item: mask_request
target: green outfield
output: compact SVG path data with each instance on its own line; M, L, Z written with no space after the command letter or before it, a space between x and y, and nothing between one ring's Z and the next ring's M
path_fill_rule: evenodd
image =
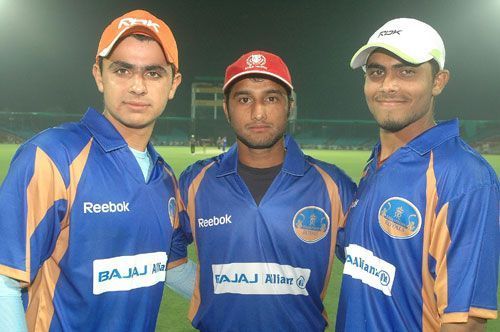
M158 320L157 327L157 331L193 331L186 316L189 303L174 293L167 289L165 292ZM361 174L362 169L369 155L369 151L338 151L316 150L306 150L306 153L316 158L335 164L344 170L354 181L358 182ZM158 147L160 153L174 169L177 175L188 165L200 159L204 159L219 152L215 148L207 148L204 153L199 147L196 154L190 155L188 147ZM325 303L331 324L330 326L334 326L335 316L339 291L340 278L342 265L337 261L335 261L331 280L329 290L326 297ZM14 145L0 144L0 181L2 181L6 174L9 166L9 162L18 146ZM500 155L486 155L485 158L491 163L498 175L500 172ZM487 331L500 331L500 319L489 323ZM329 328L328 331L333 331L333 328ZM190 253L191 257L193 253L191 249Z

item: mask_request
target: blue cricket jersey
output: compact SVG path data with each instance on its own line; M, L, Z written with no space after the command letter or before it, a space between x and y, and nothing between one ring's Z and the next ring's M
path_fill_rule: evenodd
M28 287L23 297L29 330L58 331L154 331L164 284L166 267L174 229L179 226L177 209L178 187L171 170L150 144L148 150L155 166L147 183L135 158L124 140L108 120L91 108L79 123L69 123L44 131L22 145L14 156L9 172L0 189L0 228L2 236L0 243L0 273L20 281ZM178 258L183 259L182 249L170 257L172 264Z
M292 138L288 136L285 140L286 154L283 166L262 199L258 206L244 182L237 172L238 156L237 145L233 146L227 153L193 164L180 176L180 188L198 255L199 263L196 283L189 314L193 326L203 331L323 331L328 322L322 301L326 293L332 267L338 225L344 221L344 215L355 190L355 185L344 173L334 166L304 155Z
M358 188L358 192L348 214L345 229L345 261L336 327L337 331L438 331L442 323L465 323L470 316L491 319L496 318L499 247L499 181L494 171L485 160L459 137L458 120L442 123L428 130L394 153L377 170L377 159L381 145L376 145Z

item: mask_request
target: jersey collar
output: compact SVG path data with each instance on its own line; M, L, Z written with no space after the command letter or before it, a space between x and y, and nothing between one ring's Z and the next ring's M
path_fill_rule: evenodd
M88 129L91 133L97 143L102 147L104 151L109 152L121 148L128 146L126 142L120 134L115 128L103 115L92 108L88 108L88 109L81 121Z
M308 167L308 164L303 153L293 138L289 135L285 135L285 145L286 153L282 171L297 176L303 176ZM217 177L219 177L237 173L238 157L238 153L237 144L235 143L228 151L228 152L219 156L219 168L217 172Z
M102 148L106 152L110 152L121 148L128 147L127 143L113 125L101 114L94 109L89 107L81 121L88 129L91 133L95 140ZM150 142L148 142L147 149L154 163L159 160L163 160L153 147Z
M442 122L435 126L427 130L415 138L407 144L408 147L416 152L421 155L425 155L438 146L442 144L446 141L452 138L459 136L459 122L457 118L452 120Z

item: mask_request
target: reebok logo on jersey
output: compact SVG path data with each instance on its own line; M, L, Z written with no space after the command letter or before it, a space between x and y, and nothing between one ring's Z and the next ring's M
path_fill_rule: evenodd
M225 214L224 216L217 217L215 216L211 218L207 219L202 218L198 218L198 227L201 228L209 227L227 224L232 224L231 219L232 215Z
M87 202L83 202L83 210L84 214L89 213L93 214L93 213L97 214L102 213L130 212L129 206L129 202L123 201L119 203L115 203L110 201L110 202L101 204L97 203Z
M374 256L372 252L360 246L353 244L349 244L346 248L346 260L344 266L343 274L349 275L353 278L359 280L363 283L381 291L388 296L392 296L391 292L396 269L395 266L384 260L378 257Z
M312 270L288 265L282 265L275 263L232 263L228 264L212 264L214 294L221 294L227 293L240 294L282 295L286 294L299 295L309 295L306 287Z

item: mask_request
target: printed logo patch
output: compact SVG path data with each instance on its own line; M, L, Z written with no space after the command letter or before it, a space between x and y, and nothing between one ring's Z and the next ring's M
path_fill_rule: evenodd
M124 291L139 288L152 286L160 282L164 282L166 274L166 264L169 256L164 252L153 252L155 253L140 254L132 256L121 256L105 259L93 260L93 294L98 295L106 292L119 291Z
M306 287L312 270L273 263L231 263L229 264L212 264L214 294L222 294L226 293L241 294L280 295L286 294L299 295L308 295Z
M363 283L381 291L388 296L392 296L392 287L396 270L395 266L384 260L373 255L373 252L355 244L350 244L346 248L346 260L344 266L343 274L348 275L355 279L359 280Z
M259 68L267 69L266 65L265 67L267 61L264 55L260 54L253 54L249 56L246 61L247 67L244 69Z
M416 235L420 230L422 222L421 214L414 204L404 198L398 197L393 197L386 200L380 207L378 214L379 225L385 233L394 238L399 239L407 239Z
M324 238L328 233L330 226L330 219L324 210L315 206L309 206L301 209L296 213L293 219L293 226L295 234L303 241L307 243L314 243Z
M175 197L171 197L168 202L168 212L171 224L173 225L175 219L175 215L177 211L176 201Z

